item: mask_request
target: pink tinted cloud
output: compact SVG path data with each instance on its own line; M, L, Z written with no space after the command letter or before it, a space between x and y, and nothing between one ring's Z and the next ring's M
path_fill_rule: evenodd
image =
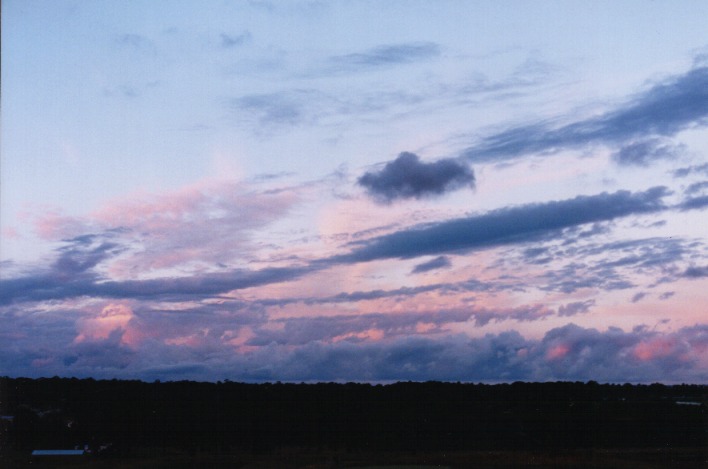
M112 201L85 217L66 216L57 210L45 211L34 219L35 232L43 239L54 241L86 234L114 230L112 237L131 249L112 262L108 271L113 277L134 278L152 271L181 267L189 269L210 269L216 264L253 256L255 233L269 224L282 218L300 199L295 189L273 190L259 190L240 182L207 180L171 192L159 194L140 192Z
M22 235L20 233L16 228L12 227L4 227L2 230L2 237L6 238L7 239L21 239Z
M143 335L139 330L131 325L134 315L133 311L129 305L124 303L109 303L102 307L100 311L94 314L83 317L77 320L77 330L78 334L74 340L75 344L90 341L106 340L113 334L117 332L121 333L120 343L126 345L135 345L139 342Z
M124 263L133 266L137 263L141 268L151 270L171 267L191 262L209 265L218 262L228 262L238 253L248 252L253 232L286 215L289 210L298 200L298 196L294 190L271 191L256 191L240 182L207 181L164 195L151 195L139 194L130 200L111 203L94 213L92 217L106 226L128 228L144 248L139 257L132 257Z
M36 233L42 240L55 241L80 235L90 231L91 227L90 222L81 218L64 215L59 209L50 209L33 216L34 229Z
M559 344L554 346L547 350L546 354L546 358L550 360L556 360L562 358L566 356L570 350L570 346L563 344Z

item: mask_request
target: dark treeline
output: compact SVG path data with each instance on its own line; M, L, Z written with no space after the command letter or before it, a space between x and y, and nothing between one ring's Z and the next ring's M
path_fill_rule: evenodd
M13 417L5 443L17 451L38 448L68 448L88 444L95 449L105 444L122 454L141 448L173 448L186 451L244 451L263 452L290 447L347 450L400 450L404 451L514 449L700 447L708 444L708 386L688 385L606 385L593 382L521 383L491 385L430 382L382 385L356 384L265 384L177 382L154 382L53 378L42 379L0 378L2 414Z

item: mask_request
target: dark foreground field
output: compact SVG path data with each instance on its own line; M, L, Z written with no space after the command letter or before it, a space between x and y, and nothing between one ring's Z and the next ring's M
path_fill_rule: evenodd
M356 384L264 384L175 382L105 381L51 378L39 380L0 378L0 467L184 468L245 467L452 467L510 468L514 467L647 468L708 468L708 386L606 385L595 383L522 383L490 385L429 382L382 385ZM47 458L30 456L33 449L66 449L87 448L85 456Z
M0 468L71 468L75 467L91 469L175 469L238 468L249 469L272 468L292 469L299 468L321 469L332 468L373 469L482 468L487 469L535 468L622 469L692 469L708 467L708 456L706 448L646 449L606 449L523 451L466 451L444 452L351 452L333 451L279 450L269 454L236 453L232 454L190 454L171 451L165 454L160 451L146 451L131 456L109 457L86 456L83 460L70 462L33 460L25 454L15 452L4 457Z

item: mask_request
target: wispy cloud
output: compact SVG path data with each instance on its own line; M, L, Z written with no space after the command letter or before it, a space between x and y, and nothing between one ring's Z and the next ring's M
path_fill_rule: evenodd
M434 43L428 42L415 42L409 43L386 45L382 45L365 51L333 56L326 60L326 70L330 72L349 72L380 68L380 67L410 63L433 58L440 55L440 46Z
M220 44L222 48L229 49L237 47L245 44L251 40L251 32L245 31L236 35L222 33L220 36Z
M309 113L306 112L307 107L313 100L320 101L322 97L321 93L311 90L297 90L288 92L261 94L254 94L232 99L230 102L231 109L240 112L256 113L258 120L261 124L274 125L293 125L301 123L304 119L309 118Z
M125 34L118 35L115 39L116 43L125 46L135 48L135 49L150 48L152 47L152 41L144 35L133 33L123 33Z
M669 137L692 126L705 125L708 117L708 67L702 66L693 69L684 74L671 77L638 94L629 101L613 110L599 116L555 126L548 123L537 123L511 128L487 137L463 152L463 156L474 162L499 162L512 160L528 154L554 152L565 149L572 149L588 145L620 144L628 146L615 157L622 163L646 164L658 156L664 157L665 150L659 145L645 143L653 137ZM644 150L631 141L645 142Z

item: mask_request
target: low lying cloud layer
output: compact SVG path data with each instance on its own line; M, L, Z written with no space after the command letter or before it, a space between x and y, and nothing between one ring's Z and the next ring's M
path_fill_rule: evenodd
M117 321L113 330L103 330L79 341L74 340L73 327L66 314L53 314L41 319L44 323L40 329L35 328L40 318L23 316L14 321L15 327L0 333L4 340L11 339L16 346L0 350L0 362L5 363L3 373L21 376L49 376L53 375L157 379L227 379L243 381L352 381L439 380L485 382L524 380L597 380L603 382L705 382L708 377L705 366L708 355L708 326L686 327L673 332L657 332L643 326L630 331L614 328L603 331L571 324L549 330L540 340L528 339L513 330L475 338L462 334L414 334L410 331L383 340L374 332L356 333L363 318L352 317L339 319L340 340L332 341L314 340L321 326L332 331L332 319L305 319L287 326L280 334L260 336L250 341L260 345L251 351L235 353L229 331L197 329L178 340L159 340L159 335L133 342L126 340L127 331L123 322ZM38 338L25 335L30 331L40 331ZM382 314L380 321L391 321ZM122 319L128 313L119 310Z

